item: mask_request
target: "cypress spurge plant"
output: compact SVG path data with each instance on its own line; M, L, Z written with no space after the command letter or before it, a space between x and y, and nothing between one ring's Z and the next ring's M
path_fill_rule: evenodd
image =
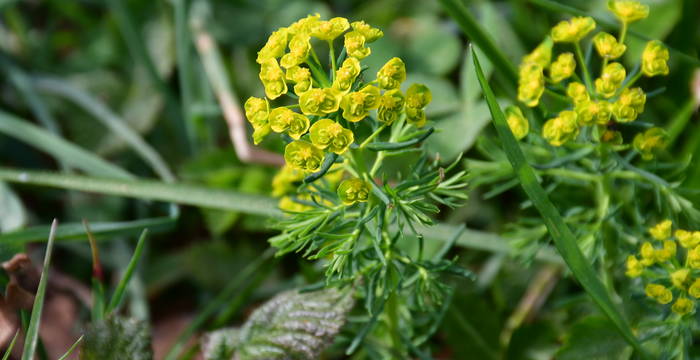
M423 141L433 133L424 111L432 99L431 90L423 84L405 84L406 70L404 62L396 57L391 59L375 74L369 74L361 61L372 54L369 44L383 36L382 31L360 21L350 23L346 18L321 19L318 15L311 15L273 33L257 56L266 97L252 97L245 102L246 115L254 130L253 138L256 143L275 132L287 142L284 151L285 165L273 181L273 195L280 197L279 206L286 215L275 223L282 233L270 239L270 244L278 249L278 255L295 252L306 258L317 261L326 268L324 286L354 289L364 306L365 320L348 328L352 335L347 352L353 353L368 334L374 338L362 347L374 346L379 354L393 358L402 357L417 349L435 328L440 312L432 311L444 305L451 288L444 283L443 274L469 275L451 260L442 259L448 250L425 252L421 230L432 223L441 206L454 207L466 198L465 171L456 169L457 161L443 168L437 159L431 159L422 146ZM420 328L412 316L426 315L430 320ZM328 52L328 61L323 63L319 54L322 50Z

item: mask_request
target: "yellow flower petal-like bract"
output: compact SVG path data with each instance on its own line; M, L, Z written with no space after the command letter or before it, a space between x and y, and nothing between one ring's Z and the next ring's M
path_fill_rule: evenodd
M577 122L577 116L574 111L566 110L561 112L560 112L558 116L547 121L543 127L543 136L552 146L560 146L567 142L575 139L579 133L579 128Z
M400 58L394 57L387 62L377 73L377 81L380 88L387 90L397 89L406 78L406 70L404 62Z
M669 68L667 63L669 59L669 51L663 44L663 43L657 40L652 40L647 43L642 54L641 72L648 77L652 77L658 75L667 75L669 72Z
M629 23L646 18L649 13L649 7L640 3L640 2L633 0L608 0L608 8L621 22L629 24Z
M339 185L337 192L338 196L343 204L348 206L353 204L357 202L364 202L368 200L370 192L370 188L369 184L365 181L356 177L351 179L345 180Z
M272 110L270 113L270 125L272 130L278 133L286 133L293 139L297 140L308 131L310 124L309 118L284 107L280 107Z
M520 108L516 106L512 105L505 108L504 112L506 117L507 122L511 131L516 139L520 140L528 134L529 130L529 122L524 116Z
M284 155L285 161L290 167L304 171L309 172L318 170L323 161L324 155L323 151L307 141L297 140L286 145Z
M554 42L569 42L571 43L578 42L594 29L596 24L592 17L574 17L567 21L562 21L552 28L551 32L551 36Z
M336 122L330 119L320 119L310 127L310 139L315 146L321 149L326 149L333 153L340 154L344 153L354 141L354 135L352 131L343 127Z

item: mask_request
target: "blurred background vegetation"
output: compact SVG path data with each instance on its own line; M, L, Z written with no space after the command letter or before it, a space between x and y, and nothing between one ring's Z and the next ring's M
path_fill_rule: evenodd
M310 13L361 20L383 29L386 36L373 45L368 62L372 74L393 55L405 59L409 82L423 82L433 90L433 100L426 114L441 131L430 139L429 148L443 159L452 160L463 152L478 159L494 135L467 50L468 41L436 1L388 0L225 0L132 0L0 0L0 164L4 167L85 173L84 169L56 156L57 148L15 125L17 121L33 124L108 161L138 177L169 181L170 171L179 182L268 196L275 167L240 161L234 152L205 60L195 45L199 30L211 35L218 45L226 72L213 74L213 79L230 83L237 102L263 93L254 56L272 31ZM166 217L174 210L162 203L31 186L0 184L0 231L7 233L49 223L53 217L70 224L86 219L91 223L157 219L173 219L153 223L146 251L129 292L129 314L151 321L157 359L169 349L186 326L229 285L234 277L266 252L271 232L264 217L236 212L183 206L177 218ZM569 341L562 334L596 328L603 319L579 319L594 309L574 282L542 279L541 267L561 261L552 256L526 263L510 258L507 243L494 243L520 211L524 197L519 189L508 190L494 202L475 185L469 202L462 208L440 214L440 221L483 231L453 251L462 264L479 274L475 283L459 284L447 316L431 344L437 359L547 359ZM700 89L695 73L697 63L671 53L671 76L654 79L654 87L664 89L645 113L646 119L668 129L673 139L668 151L671 158L684 159L700 155L700 125L696 111ZM543 38L557 21L568 16L544 0L468 1L464 3L514 64ZM254 264L254 274L237 282L202 328L239 324L256 305L280 291L322 280L322 270L295 256L267 258ZM665 41L667 45L696 59L700 43L700 4L694 0L652 0L650 17L632 26L633 31ZM45 344L51 359L62 353L74 341L89 313L73 296L46 309L47 327L61 334ZM83 234L57 244L52 267L62 277L77 280L76 289L89 285L91 273L90 249ZM116 279L128 261L139 229L98 235L101 257L108 279ZM521 320L511 318L528 286L539 281L555 286L548 300ZM163 157L156 173L133 142L126 141L117 123L126 124ZM601 19L612 20L603 1L573 0L562 3ZM604 327L588 346L618 349L623 341ZM700 166L692 164L684 186L700 188ZM4 261L22 248L0 242L0 254ZM24 246L38 264L44 247L36 243ZM638 59L644 42L635 39L626 55ZM279 153L283 143L269 139L263 146ZM499 71L486 62L485 69L499 83ZM503 97L504 104L513 103L512 98ZM697 204L699 193L689 194Z

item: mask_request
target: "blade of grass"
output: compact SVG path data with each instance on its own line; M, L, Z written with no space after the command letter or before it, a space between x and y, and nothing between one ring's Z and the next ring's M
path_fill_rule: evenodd
M0 179L12 182L60 188L143 199L158 200L202 207L236 211L249 214L277 217L281 215L274 200L270 197L191 185L179 184L170 184L158 181L144 180L121 180L44 172L21 170L0 167Z
M596 22L608 29L617 29L621 26L618 23L605 20L598 17L591 16L590 14L582 10L550 0L529 0L529 1L546 9L561 13L566 13L579 16L589 16L594 18ZM665 44L669 51L685 61L696 66L700 66L700 60L692 56L682 52ZM653 40L645 35L629 29L626 33L632 36L645 41Z
M41 91L47 93L65 98L73 102L89 113L111 131L121 138L132 147L137 154L148 164L161 179L172 183L175 179L174 175L158 152L153 149L147 142L122 119L97 98L61 79L46 77L36 77L33 82L34 86Z
M66 353L59 358L57 359L59 360L63 360L67 359L70 355L84 338L84 335L81 335L72 346L68 349Z
M120 281L117 286L106 309L106 314L110 314L118 309L122 302L124 297L124 293L142 254L144 246L148 233L148 229L144 229L138 241L132 257L121 280Z
M25 342L21 360L33 360L36 350L39 337L39 329L41 321L41 314L43 309L44 301L48 279L49 268L51 260L52 251L55 238L58 221L54 218L50 231L41 275L34 302L28 327L25 338Z
M494 94L485 78L480 66L477 55L472 49L476 73L492 116L493 122L508 158L526 194L540 213L543 221L547 227L556 247L574 276L604 314L606 314L615 325L622 336L641 354L645 354L640 344L635 337L628 323L612 302L603 284L597 276L594 270L579 248L577 240L544 190L538 182L534 170L527 162L514 136L511 132Z
M122 169L59 137L39 127L5 112L0 111L0 132L8 136L12 137L29 144L53 156L59 160L71 166L82 170L89 174L110 177L120 179L130 179L134 176Z
M251 262L237 274L221 292L211 301L204 308L188 326L178 337L175 343L170 349L163 360L175 360L183 349L184 345L195 332L222 306L230 299L249 277L253 274L268 260L272 257L275 251L273 248L268 248L261 256Z
M498 47L492 38L479 24L466 7L461 0L439 0L446 13L455 20L465 34L469 37L470 41L476 44L479 48L491 61L498 70L496 73L504 74L507 79L513 84L517 83L518 75L515 67Z
M187 21L188 16L187 11L187 0L172 0L171 2L174 9L175 31L175 40L178 80L181 96L181 110L183 115L186 132L189 138L189 142L193 146L197 143L196 132L193 114L191 108L193 94L191 80L192 73L191 50L191 41Z
M7 348L3 357L2 360L8 360L10 356L15 344L20 332L21 331L17 330L10 343Z

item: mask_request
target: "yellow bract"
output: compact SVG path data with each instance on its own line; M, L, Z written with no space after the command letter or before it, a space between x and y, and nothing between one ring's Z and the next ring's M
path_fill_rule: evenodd
M368 183L361 179L357 178L353 178L344 181L340 184L337 190L337 194L339 198L344 205L351 205L357 202L364 202L368 200L370 191L370 187Z
M311 74L309 68L303 68L299 66L294 66L296 67L289 68L286 73L286 80L290 81L296 84L294 86L294 91L297 96L299 96L310 89L312 85Z
M581 125L605 125L609 122L612 115L612 108L610 103L606 101L586 101L575 104L575 110L577 114L578 123Z
M604 32L600 32L593 37L593 42L597 51L600 56L606 59L612 60L620 57L626 50L626 45L619 43L615 37L610 34Z
M674 235L683 248L693 248L700 244L700 232L696 231L692 232L685 230L680 229L675 231Z
M356 31L351 31L346 33L344 39L344 45L346 49L347 55L359 59L363 59L371 54L371 49L365 46L366 39L360 32Z
M558 83L570 77L575 73L576 63L574 59L574 55L570 52L566 52L559 55L556 61L553 62L550 66L550 77L554 83Z
M658 75L667 75L669 72L669 68L667 62L669 59L669 51L659 40L654 40L647 43L643 52L642 57L641 70L644 75L648 77L652 77Z
M654 127L647 130L643 133L638 133L633 140L633 146L642 156L643 160L650 160L654 158L655 153L666 147L667 134L662 128Z
M260 64L262 64L267 60L273 58L277 58L282 57L287 46L288 36L289 38L289 33L287 28L281 28L271 34L266 43L263 47L258 53L256 61Z
M322 119L311 125L310 132L310 139L315 146L321 149L327 149L332 152L338 154L343 154L354 141L354 136L352 131L343 127L336 122L330 119Z
M670 275L670 279L672 284L677 288L681 289L685 289L687 283L690 279L690 269L685 268L674 271Z
M671 237L672 231L672 221L667 219L657 224L649 229L649 233L657 240L665 240Z
M567 21L562 21L552 28L551 35L554 42L578 42L597 26L592 17L574 17Z
M700 279L696 279L693 283L689 288L688 291L689 295L690 295L696 298L700 298Z
M377 81L380 88L387 90L397 89L406 78L406 71L404 62L400 58L394 57L387 62L377 73Z
M659 284L647 284L645 288L645 292L647 296L655 300L661 304L667 304L671 302L673 298L673 296L670 290L664 286Z
M353 30L364 36L366 42L370 43L375 41L382 37L383 37L383 33L380 29L374 28L370 26L363 21L357 21L350 24Z
M607 98L613 97L624 80L626 76L626 70L620 63L614 62L606 65L603 70L600 78L596 79L595 82L596 91L603 96Z
M573 100L575 104L586 102L590 101L590 97L586 88L582 83L578 82L570 82L567 88L567 96Z
M310 40L310 36L305 33L300 33L293 36L289 42L289 46L290 52L283 55L280 61L281 66L287 69L294 67L302 63L307 59L309 52L311 48Z
M552 146L560 146L567 142L575 139L579 133L579 128L577 122L577 116L574 111L567 110L560 112L558 116L549 120L544 124L543 131L543 136Z
M309 172L318 170L323 160L324 156L323 151L306 141L301 140L297 140L286 145L284 156L286 163L293 168Z
M524 117L520 108L516 106L512 105L505 108L505 114L508 125L515 138L519 140L523 138L528 134L529 130L529 124L528 120Z
M633 278L638 277L642 275L644 269L644 265L633 255L629 255L626 262L626 275Z
M269 120L271 129L278 133L286 133L293 139L297 140L306 133L309 128L310 122L308 118L285 107L282 107L271 110Z
M317 14L310 15L297 21L288 27L288 32L293 35L303 33L310 34L312 28L316 23L320 21L320 16L317 12Z
M539 100L544 91L545 79L543 72L543 67L534 63L521 64L519 73L518 90L518 100L522 102L529 107L534 107L539 104Z
M634 121L644 110L644 106L646 101L646 95L641 88L635 86L635 88L623 90L618 99L613 106L613 110L617 121L623 123Z
M432 94L428 87L422 84L416 84L411 84L406 93L406 118L407 122L417 127L421 127L424 126L427 120L423 109L432 101Z
M694 309L694 302L686 298L680 298L676 300L676 301L672 306L672 311L681 316L691 313Z
M259 75L259 77L264 86L266 96L270 99L275 99L287 92L287 87L284 76L284 73L275 58L267 58L261 64L261 69Z
M310 27L310 31L311 35L322 40L330 41L333 40L339 36L344 32L349 29L350 25L347 19L339 17L336 17L326 21L318 21L313 23Z
M379 99L378 116L378 120L385 123L390 124L397 120L404 108L405 98L399 89L393 89L385 92Z
M315 88L303 93L299 98L299 104L301 109L304 114L309 115L323 116L324 115L329 114L338 110L340 99L342 95L336 90L332 88L315 89Z
M343 63L340 68L336 71L335 78L333 82L332 87L342 93L346 93L350 91L355 80L360 72L361 68L359 60L353 57L348 57Z
M341 101L340 106L343 110L342 117L351 122L357 122L363 119L369 115L369 110L377 107L379 102L380 94L380 90L374 86L368 85L359 91L346 94Z
M254 131L253 135L254 143L258 144L271 130L269 123L269 104L266 99L264 99L253 97L251 97L245 102L244 107L246 117L253 127Z
M638 2L639 1L627 0L608 0L608 9L622 22L627 24L647 17L649 13L649 7Z
M521 62L521 66L528 64L533 64L538 65L542 68L548 67L551 61L553 43L550 37L546 37L544 41L537 46L532 52L524 56Z

